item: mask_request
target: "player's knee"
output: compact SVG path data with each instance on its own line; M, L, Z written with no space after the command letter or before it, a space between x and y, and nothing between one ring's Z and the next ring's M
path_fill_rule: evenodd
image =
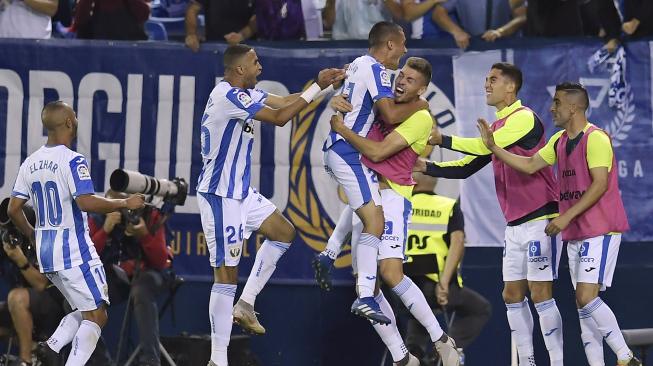
M546 301L552 299L552 286L548 283L539 283L535 284L531 284L530 287L531 298L534 303L538 303Z
M290 245L295 238L296 236L296 230L294 226L290 223L288 221L281 231L281 241Z
M510 304L523 302L525 295L522 291L509 287L504 287L502 294L504 302Z
M402 272L397 270L391 266L381 266L380 271L383 280L388 286L392 288L398 285L402 281L404 276Z
M576 292L576 302L579 308L583 308L591 302L597 297L594 293L580 292Z
M98 309L86 312L82 314L84 320L90 321L96 324L101 328L105 326L108 321L108 315L106 309L104 305L100 305Z
M15 311L19 309L27 309L29 306L29 293L27 289L23 288L14 288L9 292L7 300L10 312Z
M368 202L365 206L359 209L358 213L360 218L363 223L363 231L380 238L384 230L384 220L383 211L381 206L375 206L373 202Z

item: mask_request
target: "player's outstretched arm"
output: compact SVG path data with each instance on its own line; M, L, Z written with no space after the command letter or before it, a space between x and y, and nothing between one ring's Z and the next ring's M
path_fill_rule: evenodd
M397 124L401 123L418 111L424 109L428 109L428 102L420 97L416 101L405 103L395 103L393 99L389 98L380 98L375 104L386 123L393 124Z
M320 71L317 82L312 85L297 98L292 103L284 105L277 109L266 107L259 110L253 117L259 121L271 123L278 126L283 126L301 111L305 107L325 88L344 79L345 75L344 70L331 68Z
M331 121L332 130L339 134L363 155L374 162L380 162L400 151L408 146L408 142L398 133L394 131L387 135L383 141L374 141L360 136L344 125L343 119L341 115L337 114L332 116Z
M14 196L10 198L8 209L7 207L7 212L11 220L15 226L19 229L21 233L29 238L33 241L35 238L34 233L34 229L27 219L23 211L23 207L28 200Z
M134 194L125 199L109 199L92 194L79 195L75 200L80 209L86 212L91 212L104 214L122 209L128 209L132 210L144 207L144 196L141 194Z
M451 161L441 162L435 162L420 158L417 160L413 170L435 177L451 179L466 179L480 170L491 162L491 156L473 156L469 155L460 159Z
M550 165L537 153L530 157L520 156L507 151L495 143L492 130L490 128L488 123L483 119L479 119L477 125L480 132L482 141L489 151L490 151L499 159L511 167L523 173L532 174Z

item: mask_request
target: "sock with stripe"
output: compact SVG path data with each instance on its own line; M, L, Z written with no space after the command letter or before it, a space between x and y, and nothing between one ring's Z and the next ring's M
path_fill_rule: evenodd
M594 320L603 338L616 355L618 360L626 360L631 358L632 352L626 344L625 340L622 334L614 314L607 304L602 301L600 297L597 297L579 311L579 315L590 315Z
M581 337L585 354L589 365L592 366L605 366L604 360L603 341L603 337L600 332L596 323L591 315L585 313L582 308L578 310L581 332Z
M392 290L401 300L406 307L420 324L426 329L430 336L432 343L440 339L444 333L433 312L419 287L408 277L404 276L401 282L392 289Z
M387 325L377 324L373 325L375 330L382 340L390 352L394 362L400 361L405 357L408 352L396 324L396 319L393 310L391 306L380 290L379 294L375 297L375 301L380 305L381 310L391 321L391 323Z
M536 304L535 306L539 316L539 321L546 347L549 353L549 357L551 362L551 366L563 366L563 328L561 316L555 300L553 298Z
M334 260L335 260L340 253L342 245L354 228L352 223L354 211L347 205L343 210L340 216L332 234L329 238L325 250L321 253Z
M59 353L61 349L72 341L80 326L83 319L80 311L76 310L63 317L54 333L50 337L47 341L48 346L57 353Z
M534 325L533 320L527 297L522 302L510 304L506 303L508 321L511 331L511 335L516 343L518 351L520 365L532 365L531 360L534 360L533 337L533 329Z
M214 283L211 290L209 306L209 314L211 329L211 361L219 366L228 366L227 353L232 327L232 315L234 299L236 291L236 285L230 284L226 284Z
M94 350L101 333L101 329L99 325L89 320L82 320L82 321L78 329L72 342L71 352L65 365L68 366L81 366L86 364Z
M283 254L288 250L290 243L284 243L276 241L265 240L256 254L256 258L240 299L253 306L255 302L256 297L260 292L271 276L276 268L276 264Z
M373 297L377 276L377 266L378 248L381 240L377 237L368 233L363 232L360 236L356 249L356 262L358 274L357 279L357 289L360 298L367 297Z

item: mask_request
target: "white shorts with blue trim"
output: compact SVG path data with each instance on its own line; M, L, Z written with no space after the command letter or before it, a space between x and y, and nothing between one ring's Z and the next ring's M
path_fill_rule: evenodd
M570 272L572 283L575 289L578 282L601 285L601 291L605 291L611 285L616 265L621 239L621 234L615 234L611 235L604 235L579 241L571 241L567 242L567 250L569 261Z
M382 189L380 192L384 215L385 227L382 235L377 258L378 261L390 258L405 259L404 253L407 236L407 229L409 225L412 211L412 203L392 189ZM356 244L362 230L362 223L357 215L353 215L352 250L352 265L353 273L357 273L356 262Z
M102 303L109 304L108 288L104 268L100 260L96 259L71 268L55 272L50 272L45 274L48 279L55 285L64 296L73 309L73 310L90 311L98 309Z
M211 194L198 192L197 198L201 216L202 225L209 253L209 259L212 267L220 267L224 265L233 267L238 265L242 254L243 240L249 238L252 232L258 230L262 223L276 210L276 206L258 192L250 187L248 195L242 199L232 199Z
M530 221L519 225L506 227L502 269L504 282L523 280L534 281L550 281L557 279L559 264L562 248L560 235L552 237L545 234L545 228L549 222L548 218L543 220Z
M339 140L334 144L325 152L324 157L325 169L343 188L348 201L348 205L355 211L372 200L376 206L381 204L377 174L362 164L360 160L360 154L353 147L343 140Z

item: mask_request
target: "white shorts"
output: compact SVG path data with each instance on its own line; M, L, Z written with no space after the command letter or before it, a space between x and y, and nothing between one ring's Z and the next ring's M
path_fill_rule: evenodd
M382 235L377 258L378 261L390 258L405 259L404 253L408 227L412 212L412 203L396 192L391 189L384 189L380 191L385 223L384 231ZM357 241L362 230L362 223L357 215L353 215L352 250L352 265L353 273L357 273L356 262L356 255Z
M621 234L616 234L612 235L605 235L591 238L581 241L571 241L567 242L567 248L571 279L575 289L578 282L596 284L601 284L601 291L605 291L611 285L616 265L621 239Z
M377 174L362 164L360 160L360 154L347 143L341 140L332 145L324 154L325 170L342 186L348 201L349 206L354 210L358 209L372 200L377 205L381 204Z
M109 304L108 285L107 287L106 276L102 263L98 260L94 260L75 267L55 272L45 273L46 277L59 289L71 306L73 310L90 311L98 309L102 303Z
M534 281L551 281L558 278L558 270L562 246L562 242L559 235L552 237L545 235L545 229L550 220L540 220L527 222L520 225L506 227L502 269L504 282L523 280Z
M242 254L243 240L250 237L251 233L257 230L268 217L275 212L276 206L254 189L250 188L247 197L240 199L235 199L199 192L197 198L200 211L202 225L209 253L209 259L212 267L220 267L224 265L233 267L238 265Z

